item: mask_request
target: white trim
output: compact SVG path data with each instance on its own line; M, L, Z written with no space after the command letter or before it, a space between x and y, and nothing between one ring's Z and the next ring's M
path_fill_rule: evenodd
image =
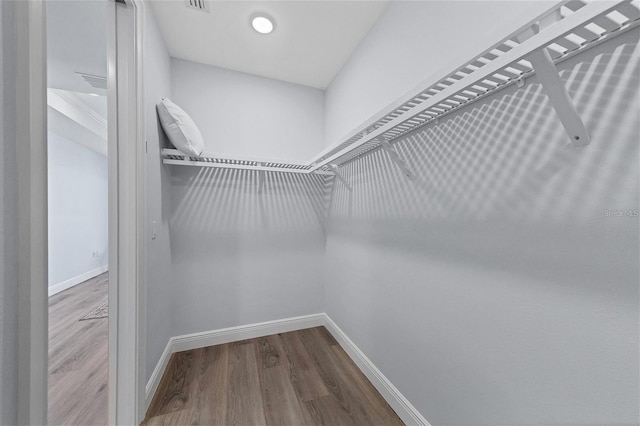
M177 352L204 347L223 344L248 339L320 326L324 324L324 314L309 315L284 319L227 328L173 337L173 344L172 348L173 352Z
M143 2L127 0L126 4L109 1L108 50L108 101L109 203L109 260L110 275L109 300L110 306L118 315L109 315L109 424L138 424L144 414L145 371L144 362L145 355L146 245L146 164L144 129L142 73L143 22Z
M324 325L373 385L394 410L406 425L413 425L430 426L430 424L419 412L375 365L335 323L328 315L324 314L325 321Z
M101 155L106 158L108 154L108 146L107 137L103 138L81 124L62 113L49 105L48 109L48 125L48 135L55 134L76 144L86 148Z
M146 386L146 409L148 409L172 354L178 352L239 341L248 339L321 326L325 326L344 350L403 421L407 425L431 426L430 424L419 412L348 337L326 313L316 314L258 323L178 336L170 338Z
M178 352L239 341L259 337L322 326L325 324L325 313L315 314L271 321L238 326L172 337L167 344L146 386L146 408L148 409L171 355Z
M134 408L137 419L136 425L141 423L146 413L146 407L145 403L146 393L145 379L146 375L146 358L147 338L146 334L147 304L147 268L148 264L147 251L148 246L147 185L147 148L145 124L146 120L144 101L145 97L144 82L144 45L146 14L147 5L145 0L129 0L134 9L135 27L134 41L135 93L131 100L135 99L135 104L136 124L136 148L137 153L136 170L137 175L136 184L136 244L135 249L137 257L136 286L136 303L129 306L135 316L137 328L134 342L137 353L137 358L135 367L136 399Z
M147 411L154 396L172 354L177 351L172 350L174 337L170 338L153 371L146 385L145 390L146 397L145 398L145 405Z
M71 119L100 137L106 141L108 133L107 124L107 120L101 116L87 105L73 92L49 88L47 91L47 105Z
M117 337L116 333L119 313L117 295L119 282L118 278L117 239L118 212L117 208L118 196L117 137L118 128L117 123L117 110L118 106L116 65L117 59L116 36L116 2L107 2L107 23L106 27L107 45L107 123L108 130L107 145L108 171L108 250L110 273L110 284L108 290L108 299L111 311L117 314L109 315L108 322L109 333L108 341L108 425L116 424L117 379Z
M103 266L71 278L48 287L48 296L50 297L65 290L75 286L85 281L95 277L107 271L108 271L108 265L103 265Z
M47 287L48 281L47 182L46 31L46 5L44 0L15 2L16 82L16 131L18 187L18 312L17 423L23 425L47 424L47 370L48 324Z

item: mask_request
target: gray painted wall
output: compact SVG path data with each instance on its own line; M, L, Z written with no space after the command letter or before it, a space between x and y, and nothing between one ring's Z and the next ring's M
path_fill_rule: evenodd
M108 179L107 158L71 139L64 135L48 132L48 177L49 287L86 274L97 269L108 265ZM49 110L49 121L60 118ZM67 125L80 126L68 120Z
M258 172L226 169L173 167L172 194L173 206L170 226L173 269L175 280L172 306L175 314L174 335L197 332L315 313L322 312L322 273L324 253L324 177L277 173L266 173L263 191L259 193Z
M639 291L638 244L640 85L638 30L562 64L562 76L594 140L587 148L572 148L544 93L532 77L520 91L508 90L469 107L433 126L403 138L396 146L418 177L415 183L403 177L382 150L348 165L342 171L354 188L351 194L338 183L332 204L326 252L325 309L330 316L432 424L638 424ZM617 216L620 209L636 217Z
M156 239L152 239L152 229L148 228L147 265L147 319L146 378L149 379L172 333L172 315L173 310L171 300L174 283L171 262L169 223L171 185L167 169L161 165L160 149L169 145L157 119L156 104L164 97L171 96L170 75L170 58L163 39L158 28L151 8L147 7L145 16L144 53L145 129L148 146L147 159L147 220L150 228L155 221Z
M556 1L392 1L376 23L331 83L326 92L326 109L325 140L327 146L343 142L349 132L356 131L358 126L425 80L441 77L507 36L551 7Z
M172 58L172 90L173 100L190 114L200 129L205 141L205 151L231 157L247 157L285 161L308 161L323 148L324 140L324 92L320 90L234 71Z
M0 56L0 172L0 378L0 424L8 425L17 423L17 345L18 257L17 231L18 227L17 207L16 132L16 52L15 3L10 1L1 1L0 6L0 48L2 52Z

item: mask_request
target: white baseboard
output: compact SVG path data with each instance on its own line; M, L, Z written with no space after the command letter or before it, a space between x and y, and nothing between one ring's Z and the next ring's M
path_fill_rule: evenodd
M217 345L264 336L315 327L324 325L324 314L315 314L311 315L290 318L259 323L227 328L216 330L173 337L173 352L177 352L204 347Z
M147 410L156 391L166 367L172 354L177 352L222 344L270 335L321 326L325 323L324 314L309 315L227 328L172 337L165 348L146 386L146 402Z
M173 338L169 339L169 340L148 381L145 390L146 402L145 415L148 410L151 403L153 397L158 387L163 374L167 366L171 356L174 351L172 351L172 346Z
M326 328L355 363L402 420L406 425L413 425L430 426L430 424L420 413L400 392L384 375L373 363L349 338L336 324L328 315L324 314L325 324Z
M248 339L320 326L325 326L328 330L403 421L408 425L430 426L429 422L416 409L331 319L325 313L311 315L227 328L172 337L167 344L146 386L146 404L147 410L156 391L170 358L173 353Z
M49 297L81 283L85 281L101 274L108 271L108 265L105 265L85 273L48 287L48 295Z

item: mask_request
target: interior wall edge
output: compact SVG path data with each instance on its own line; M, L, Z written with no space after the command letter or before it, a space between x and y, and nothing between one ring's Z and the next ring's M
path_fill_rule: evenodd
M164 97L171 97L170 57L165 42L160 33L152 7L143 7L144 23L144 61L143 65L145 116L145 135L147 144L147 222L149 234L147 241L147 307L154 307L147 310L145 369L145 382L149 379L156 364L161 357L167 341L172 335L174 313L172 307L174 274L172 268L171 235L169 227L169 215L171 200L170 170L161 164L160 150L170 145L157 117L156 104ZM141 412L145 408L141 401Z
M389 404L405 424L410 425L432 426L422 415L365 354L331 318L328 314L324 314L325 323L324 325L331 334L372 384Z

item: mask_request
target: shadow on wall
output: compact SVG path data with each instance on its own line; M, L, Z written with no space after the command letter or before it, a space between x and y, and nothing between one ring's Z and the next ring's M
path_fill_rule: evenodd
M172 227L178 232L192 232L206 234L215 234L251 232L272 232L309 229L316 230L323 228L325 219L325 192L326 180L324 176L266 172L262 174L256 171L219 168L176 168L172 176L172 186L178 189L175 200L175 209L172 219Z
M172 263L175 276L179 277L173 298L175 317L174 335L221 328L320 312L322 299L322 261L324 254L325 176L283 173L264 173L263 185L258 171L215 168L172 167L172 194L173 210L170 223Z
M161 151L166 148L174 149L174 147L165 133L160 120L156 112L155 117L155 126L157 130L159 147L158 147L156 160L162 170L159 171L161 182L160 188L166 188L170 186L169 171L163 168ZM162 196L161 205L161 215L163 223L168 222L171 215L171 200L169 196Z
M591 56L588 62L578 62L576 57L563 64L562 78L592 136L591 145L580 148L572 147L540 84L532 77L522 89L512 88L462 110L439 124L418 130L403 137L395 146L416 176L413 182L407 179L381 149L346 165L341 172L354 188L352 193L338 182L330 207L329 234L403 250L408 249L453 262L468 262L484 267L515 272L555 281L588 283L606 292L611 281L637 287L639 184L638 186L640 52L637 44L620 44Z

